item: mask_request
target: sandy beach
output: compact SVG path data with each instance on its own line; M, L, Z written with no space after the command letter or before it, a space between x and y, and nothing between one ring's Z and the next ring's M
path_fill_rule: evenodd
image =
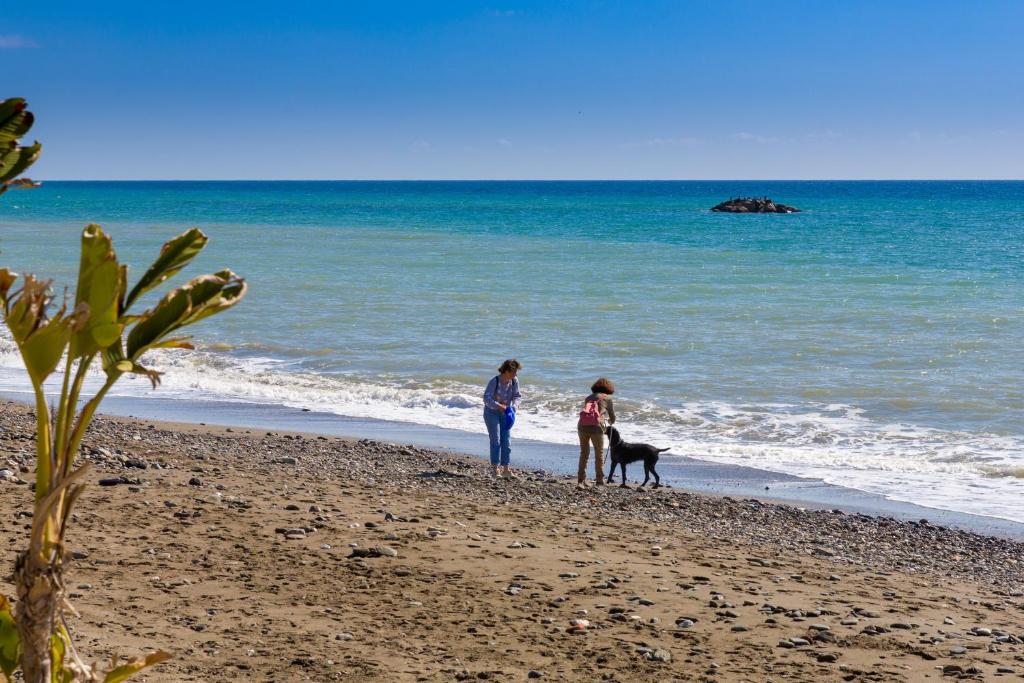
M1024 544L926 524L669 490L573 489L567 478L525 471L514 481L490 481L482 460L410 446L309 435L101 418L94 424L82 453L94 468L70 535L69 591L80 615L71 622L83 654L93 660L163 648L176 655L140 681L377 681L526 680L899 681L1024 678ZM28 407L4 401L0 410L0 493L4 517L1 561L9 568L24 539L31 508L32 419ZM5 572L0 591L14 593Z

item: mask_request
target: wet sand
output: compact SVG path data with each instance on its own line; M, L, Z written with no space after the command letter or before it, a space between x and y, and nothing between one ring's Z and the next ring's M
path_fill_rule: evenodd
M70 618L82 654L96 660L164 647L177 655L139 681L383 681L518 680L911 681L950 678L1018 680L1024 676L1024 546L1013 541L919 523L672 490L641 491L613 488L576 491L568 479L543 472L522 472L516 481L493 481L479 459L419 447L310 435L102 418L87 438L83 458L95 466L70 533L67 584L81 616ZM9 567L27 532L30 492L33 423L25 406L0 402L0 457L1 561ZM0 590L14 593L4 578Z

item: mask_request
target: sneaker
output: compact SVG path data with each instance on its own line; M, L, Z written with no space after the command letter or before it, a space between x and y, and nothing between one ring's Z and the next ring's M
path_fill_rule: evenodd
M509 466L504 466L501 476L506 479L514 479L518 477L514 474Z

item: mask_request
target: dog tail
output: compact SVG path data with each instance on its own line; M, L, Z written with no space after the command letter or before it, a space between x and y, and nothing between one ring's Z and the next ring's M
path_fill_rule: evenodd
M668 448L656 448L655 450L659 453L664 452L670 450L670 447L666 447Z

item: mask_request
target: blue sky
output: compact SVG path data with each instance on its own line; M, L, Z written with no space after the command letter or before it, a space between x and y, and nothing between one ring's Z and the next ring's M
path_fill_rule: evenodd
M681 178L1024 178L1024 55L1018 34L1024 23L1024 2L858 1L490 2L174 2L65 2L14 3L0 14L1 96L26 96L39 121L31 134L45 144L33 175L48 179L295 178Z

